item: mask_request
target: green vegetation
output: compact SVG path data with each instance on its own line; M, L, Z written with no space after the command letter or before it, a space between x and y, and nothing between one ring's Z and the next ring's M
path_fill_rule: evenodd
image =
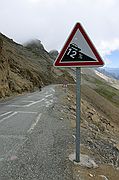
M107 83L101 82L101 81L96 79L96 83L95 81L96 85L96 87L95 91L105 98L112 102L113 103L117 106L119 107L119 90L117 90L117 89L113 87L108 85Z
M105 82L100 80L96 78L94 78L94 81L96 85L104 85L105 83Z
M111 86L105 81L94 77L89 75L90 76L84 75L83 74L83 78L89 83L95 84L95 87L92 88L99 94L108 100L113 103L118 107L119 107L119 90L118 90L115 88Z

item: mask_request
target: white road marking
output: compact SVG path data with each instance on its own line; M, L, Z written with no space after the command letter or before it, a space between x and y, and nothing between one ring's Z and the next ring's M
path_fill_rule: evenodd
M24 100L24 101L21 102L26 102L30 103L31 101L31 103L35 101Z
M46 98L54 95L52 94L47 95L45 96Z
M29 113L33 114L37 114L37 112L27 111L16 111L19 113L26 113L31 114Z
M29 107L40 102L44 101L46 99L44 98L38 101L35 101L27 105L25 105L25 107Z
M16 104L7 105L11 107L11 106L16 107L29 107L33 105L43 101L44 100L46 99L44 97L43 99L36 101L30 101L28 102L32 102L26 105L18 105L17 104L15 105ZM24 102L23 100L22 102Z
M27 105L20 105L10 104L12 105L8 105L6 106L13 107L25 107Z
M32 131L35 127L39 121L42 114L41 112L39 115L38 113L38 115L35 122L32 124L30 128L27 132L29 133L33 132Z
M13 113L6 117L0 120L0 123L9 118L17 114L17 112L13 112Z
M55 89L51 88L52 91L55 92Z
M7 112L3 114L0 115L0 117L4 116L8 114L12 113L12 111L8 111L10 112Z
M21 108L25 107L29 107L33 105L41 102L45 100L45 99L46 98L54 95L52 94L48 94L48 92L45 92L46 95L45 98L43 98L43 99L35 101L29 100L25 100L20 103L25 102L29 104L24 105L14 104L6 105L12 107L19 107L19 108L23 107ZM51 91L55 92L55 89L52 88L48 91L51 92ZM28 97L30 97L29 95ZM34 96L34 95L33 94L33 96Z

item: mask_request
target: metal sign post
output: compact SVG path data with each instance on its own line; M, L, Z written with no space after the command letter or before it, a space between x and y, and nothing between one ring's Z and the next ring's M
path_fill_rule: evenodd
M55 67L76 67L76 157L75 161L78 162L80 162L80 105L81 97L80 93L81 75L81 67L99 67L104 65L104 63L102 59L92 42L89 37L80 23L76 23L69 37L63 47L61 51L55 61L54 64Z
M79 162L80 162L80 105L81 97L80 93L81 85L80 87L81 83L81 69L80 67L76 67L76 160L74 161Z

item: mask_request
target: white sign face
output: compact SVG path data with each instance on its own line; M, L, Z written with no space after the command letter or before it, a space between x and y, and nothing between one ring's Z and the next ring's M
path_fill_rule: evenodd
M77 23L69 37L59 55L56 60L54 64L54 66L64 67L68 66L69 67L83 67L88 66L86 67L99 66L103 66L104 64L104 63L101 58L99 54L93 44L84 30L80 23Z
M89 45L85 39L84 37L79 30L78 28L70 44L74 43L74 44L78 45L76 46L80 48L82 53L92 58L93 60L94 58L96 62L97 60L97 59L91 49Z

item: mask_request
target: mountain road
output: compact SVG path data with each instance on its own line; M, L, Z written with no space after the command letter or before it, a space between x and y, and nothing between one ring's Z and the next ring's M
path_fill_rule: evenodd
M61 113L58 109L58 104L59 92L56 92L56 85L51 85L46 87L45 87L40 91L30 93L16 97L10 100L6 101L0 103L0 180L49 180L68 180L73 179L72 174L71 162L69 162L68 155L68 147L69 143L72 139L69 122L68 120L64 121L60 120L59 119Z

